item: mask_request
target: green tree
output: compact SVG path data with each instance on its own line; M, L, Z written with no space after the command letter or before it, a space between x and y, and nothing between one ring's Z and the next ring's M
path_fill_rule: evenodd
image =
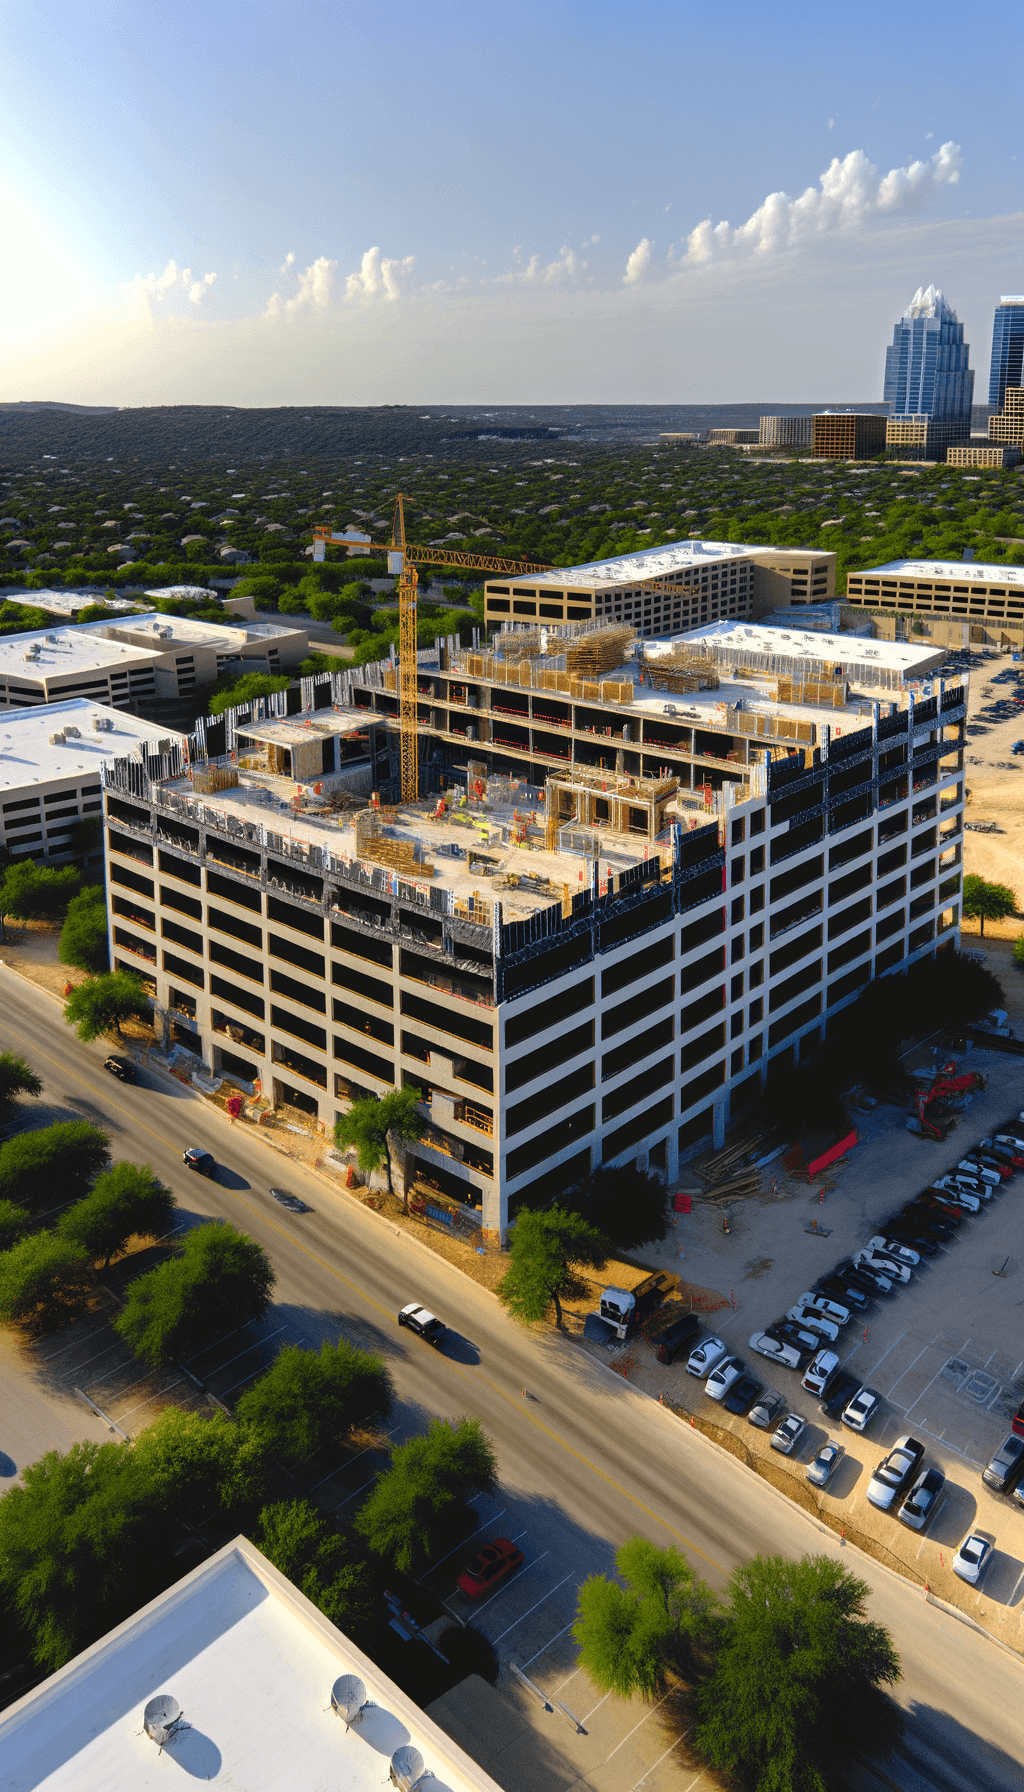
M9 1199L1 1199L0 1204L0 1252L5 1252L20 1241L31 1228L30 1218L22 1207Z
M664 1240L671 1228L665 1185L655 1172L639 1170L633 1161L623 1166L600 1166L559 1197L559 1205L566 1211L576 1213L620 1249L633 1250L646 1243Z
M103 973L109 969L107 913L105 891L103 885L89 885L72 898L68 906L59 941L58 958L62 964L71 965L91 973Z
M374 1553L392 1561L401 1572L413 1572L444 1551L456 1528L464 1521L467 1503L472 1494L494 1492L498 1481L494 1455L476 1420L465 1418L452 1425L438 1419L431 1422L428 1432L394 1449L390 1466L379 1478L356 1518L356 1526Z
M108 1137L86 1121L59 1123L30 1132L17 1134L0 1145L0 1199L8 1199L23 1205L53 1205L84 1196L94 1177L107 1162L109 1147Z
M273 1564L338 1627L349 1634L369 1626L373 1612L368 1564L353 1557L349 1546L309 1501L295 1500L266 1506L260 1515L257 1545Z
M659 1548L642 1537L634 1536L616 1552L616 1568L626 1586L598 1574L587 1578L580 1590L574 1635L580 1648L579 1663L600 1689L628 1699L637 1694L649 1699L664 1693L668 1671L681 1673L691 1669L695 1652L713 1643L721 1628L722 1609L714 1595L675 1548Z
M510 1265L496 1290L512 1316L525 1322L540 1321L554 1304L557 1327L563 1328L561 1299L582 1294L587 1286L578 1273L578 1265L601 1268L610 1254L609 1240L578 1214L555 1208L544 1211L519 1210L509 1243Z
M150 1007L147 992L141 980L133 971L116 970L91 977L74 988L64 1007L64 1017L67 1023L74 1026L79 1039L89 1043L113 1025L120 1037L122 1021L133 1016L149 1019Z
M359 1167L365 1171L377 1170L383 1162L386 1166L389 1193L393 1194L391 1149L393 1144L413 1142L422 1136L424 1123L420 1114L421 1091L412 1084L388 1092L383 1098L367 1097L353 1102L348 1112L336 1121L334 1130L335 1144L342 1148L355 1145ZM406 1192L405 1205L408 1210L408 1196Z
M254 673L247 673L236 678L226 675L217 681L209 703L209 710L212 715L219 715L232 708L243 707L254 702L258 699L286 689L291 681L288 677Z
M262 1429L270 1449L284 1462L304 1459L355 1430L380 1425L391 1411L394 1395L393 1380L382 1359L339 1339L335 1345L325 1340L319 1352L287 1345L278 1354L268 1371L240 1398L237 1407L238 1421Z
M37 865L32 860L22 860L8 866L0 886L0 919L10 917L17 920L48 919L63 911L80 886L82 876L74 867L68 866L59 869Z
M758 1792L828 1792L844 1764L868 1745L874 1755L889 1753L899 1740L904 1718L885 1690L901 1678L900 1662L884 1627L864 1620L868 1586L829 1557L806 1557L796 1561L774 1556L753 1558L731 1576L727 1628L714 1670L700 1691L696 1745L713 1767L735 1774Z
M1012 954L1015 965L1019 968L1024 969L1024 933L1022 933L1013 944Z
M236 1519L255 1513L265 1496L267 1454L265 1441L259 1433L239 1425L222 1412L188 1412L170 1405L133 1441L132 1450L152 1501L168 1523L198 1524L215 1513Z
M81 1312L94 1281L86 1252L79 1245L46 1230L28 1236L0 1255L0 1320L27 1324L33 1330L42 1331Z
M89 1194L64 1212L57 1225L58 1234L83 1248L92 1262L102 1257L104 1271L108 1268L112 1257L123 1254L132 1236L155 1238L163 1237L173 1226L177 1203L171 1191L159 1182L149 1166L120 1161L98 1176Z
M264 1249L228 1225L201 1225L187 1233L180 1255L130 1282L125 1307L113 1325L137 1356L155 1366L196 1352L218 1337L265 1316L276 1277Z
M977 918L980 922L980 933L983 938L985 920L1000 920L1016 913L1016 896L1008 886L988 881L977 874L967 874L963 880L963 894L962 913L965 918Z
M0 1114L7 1114L14 1106L16 1097L21 1094L39 1095L42 1091L42 1082L22 1055L9 1050L0 1053Z

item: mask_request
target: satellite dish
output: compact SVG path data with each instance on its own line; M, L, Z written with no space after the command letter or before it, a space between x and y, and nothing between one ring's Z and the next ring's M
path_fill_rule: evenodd
M403 1745L396 1750L391 1759L390 1770L390 1781L402 1792L411 1792L424 1770L423 1758L418 1749L411 1745Z
M366 1699L366 1689L361 1679L352 1673L338 1677L332 1688L331 1697L331 1705L336 1714L344 1721L347 1728L356 1720Z
M143 1720L146 1733L161 1747L166 1743L175 1724L181 1715L180 1707L173 1695L163 1694L156 1696L149 1701L144 1709Z

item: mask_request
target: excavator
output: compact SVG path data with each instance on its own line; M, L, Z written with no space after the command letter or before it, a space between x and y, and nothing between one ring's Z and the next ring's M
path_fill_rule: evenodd
M952 1118L944 1109L944 1104L952 1097L983 1090L987 1084L979 1072L971 1071L957 1076L957 1062L951 1060L939 1069L930 1085L919 1090L916 1099L916 1115L908 1116L907 1129L922 1137L941 1142L947 1137L953 1123Z

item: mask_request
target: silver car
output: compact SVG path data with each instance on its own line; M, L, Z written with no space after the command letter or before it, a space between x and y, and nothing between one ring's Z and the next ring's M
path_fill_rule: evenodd
M799 1414L790 1412L780 1423L771 1439L771 1448L787 1455L791 1454L806 1430L806 1421Z
M839 1337L839 1324L815 1309L808 1309L798 1304L788 1310L787 1317L808 1330L813 1331L834 1343Z
M839 1462L845 1454L844 1446L834 1441L825 1444L806 1470L806 1478L815 1485L821 1487L827 1486Z
M964 1538L952 1560L953 1573L969 1584L978 1585L987 1571L995 1550L996 1539L993 1534L983 1531L972 1531Z
M807 1291L798 1297L798 1304L805 1309L812 1309L820 1313L841 1327L848 1323L851 1316L851 1309L819 1292Z
M708 1336L702 1340L690 1354L686 1366L688 1374L703 1378L727 1355L727 1348L723 1340L716 1336Z

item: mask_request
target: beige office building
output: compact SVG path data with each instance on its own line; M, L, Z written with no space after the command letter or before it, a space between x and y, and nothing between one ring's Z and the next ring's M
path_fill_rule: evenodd
M1014 640L1024 631L1024 567L966 562L913 561L904 559L848 575L846 603L861 608L923 614L987 626L987 631L1005 629Z

